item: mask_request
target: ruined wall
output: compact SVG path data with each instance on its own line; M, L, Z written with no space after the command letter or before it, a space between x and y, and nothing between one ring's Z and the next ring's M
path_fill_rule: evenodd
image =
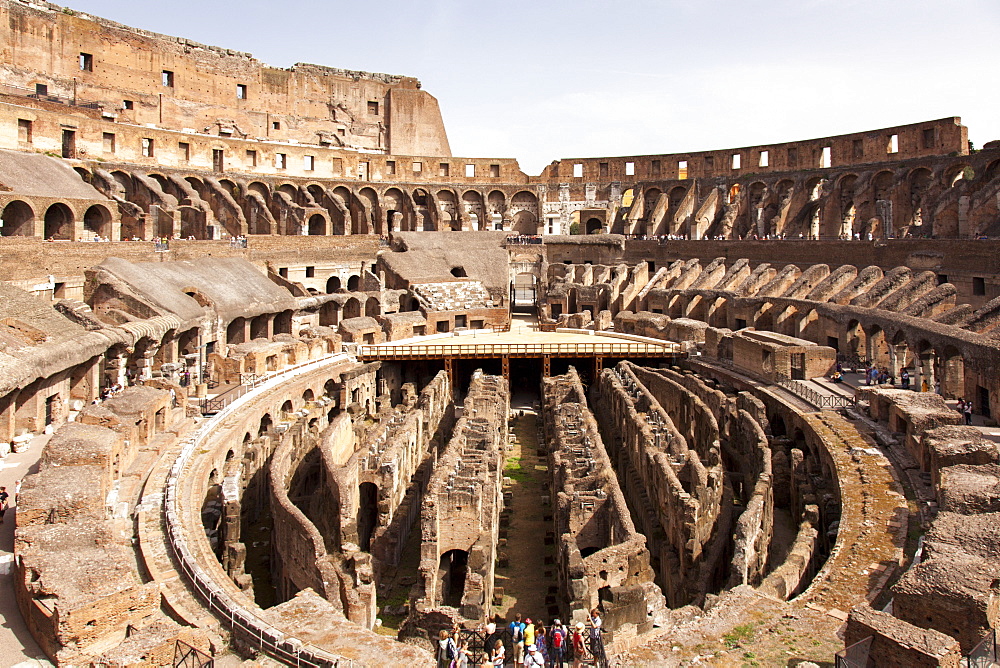
M627 362L602 372L592 398L600 423L601 433L620 479L625 481L624 492L635 515L645 519L643 527L636 527L650 539L649 547L658 573L657 583L662 587L672 608L697 600L721 585L724 553L723 540L717 536L726 535L731 521L732 491L726 483L717 446L718 430L697 436L717 444L700 454L677 429L675 423L635 373L635 368Z
M161 611L160 587L139 570L131 542L116 529L121 518L130 517L146 480L142 472L130 472L130 464L138 456L155 460L170 441L163 437L156 443L128 443L129 429L119 430L121 424L134 424L134 415L129 409L131 395L153 391L169 398L167 391L132 387L119 396L117 403L100 407L100 417L83 424L69 423L53 435L42 452L38 472L25 477L18 504L17 531L14 549L17 559L14 593L29 630L50 659L61 665L89 663L132 633L145 634L152 655L167 650L180 635L201 648L208 648L204 637L169 621ZM153 409L143 414L161 436L179 428L184 421L182 409L155 421ZM167 628L150 633L143 630L166 624Z
M499 530L499 514L502 504L501 479L507 439L507 418L509 411L509 390L503 378L476 372L471 381L462 416L455 425L454 434L439 459L427 489L420 513L421 540L420 579L411 600L409 625L419 627L426 626L423 620L433 618L433 611L444 608L455 608L465 619L483 619L491 606L494 583L495 552ZM465 580L462 591L450 591L448 584ZM464 569L464 578L451 579L454 569Z
M599 432L597 423L586 404L586 395L574 368L567 375L543 379L543 401L546 441L549 446L549 464L553 481L551 489L559 547L557 552L562 615L572 623L586 621L587 612L601 604L604 616L603 628L614 633L616 638L650 630L654 620L660 621L666 603L654 580L646 538L637 532Z
M331 145L364 150L415 155L451 155L437 103L412 77L349 71L307 64L281 69L264 66L251 55L140 30L45 3L26 3L10 0L0 5L0 22L3 26L3 71L9 94L36 94L36 84L47 86L38 98L61 98L100 112L103 117L137 125L158 124L171 129L198 128L207 133Z

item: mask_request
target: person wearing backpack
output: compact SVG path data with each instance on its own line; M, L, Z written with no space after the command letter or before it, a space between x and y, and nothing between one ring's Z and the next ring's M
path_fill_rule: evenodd
M564 661L564 650L566 643L566 629L562 624L560 619L556 618L550 628L549 635L549 647L548 656L550 668L562 668Z
M448 630L442 629L439 634L439 639L437 651L437 662L438 668L450 668L455 665L458 658L458 650L454 640Z
M521 664L524 656L524 633L525 625L521 620L521 615L518 613L508 627L510 631L513 644L513 652L515 665Z

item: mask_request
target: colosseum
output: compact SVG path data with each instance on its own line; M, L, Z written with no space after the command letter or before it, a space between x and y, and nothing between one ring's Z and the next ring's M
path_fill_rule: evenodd
M508 664L527 649L511 620L530 618L547 657L594 666L997 666L1000 586L1000 141L974 151L959 117L808 140L692 153L556 159L532 177L512 158L453 157L437 100L415 78L303 64L273 69L246 53L144 31L38 0L0 0L0 481L12 494L0 536L6 648L36 666L449 666L438 639L447 632L472 666L503 646Z

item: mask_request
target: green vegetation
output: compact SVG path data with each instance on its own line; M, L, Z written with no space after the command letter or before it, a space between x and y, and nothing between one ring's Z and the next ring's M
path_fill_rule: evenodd
M739 625L735 627L729 632L723 635L723 641L727 648L734 649L742 646L747 643L752 642L754 636L755 624L751 622L745 624Z

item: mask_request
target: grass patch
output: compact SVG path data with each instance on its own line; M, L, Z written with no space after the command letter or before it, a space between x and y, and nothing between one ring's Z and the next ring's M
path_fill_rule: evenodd
M509 457L506 461L504 471L504 476L509 477L513 482L522 483L532 478L532 476L528 471L521 466L521 457Z
M727 648L734 649L742 646L746 643L752 642L754 636L755 624L751 622L734 627L731 631L722 636L723 642Z

